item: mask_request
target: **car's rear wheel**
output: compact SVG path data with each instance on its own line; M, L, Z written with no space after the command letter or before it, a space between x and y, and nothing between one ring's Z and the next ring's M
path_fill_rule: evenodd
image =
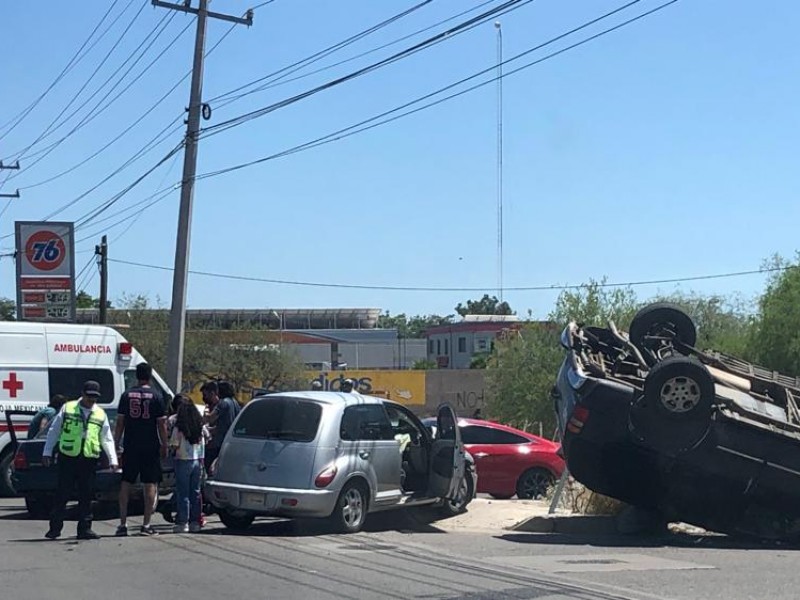
M344 486L340 494L333 512L329 520L336 531L343 533L356 533L362 529L366 518L368 507L368 493L365 485L359 482L350 482Z
M520 477L517 483L516 490L517 497L520 499L537 499L545 497L554 484L555 480L554 476L547 470L543 468L532 468L524 472Z
M231 509L219 509L219 516L222 523L228 528L235 531L243 531L248 529L252 524L255 518L254 514L243 511L238 511Z
M634 436L655 450L673 454L683 452L698 443L705 435L708 430L715 394L714 380L704 365L693 358L679 356L668 358L654 366L645 379L643 396L636 400L631 408L631 424Z
M632 321L629 330L629 337L631 342L638 347L646 348L658 342L658 338L676 339L689 346L695 346L697 339L697 334L695 326L690 316L685 313L680 307L670 303L655 303L644 307L637 312Z
M52 510L53 501L52 497L43 495L29 495L24 498L26 509L30 517L36 519L45 518L49 516Z

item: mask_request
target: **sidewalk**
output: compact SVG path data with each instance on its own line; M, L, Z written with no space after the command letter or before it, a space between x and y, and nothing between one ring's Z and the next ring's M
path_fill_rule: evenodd
M434 524L437 528L446 531L489 531L496 532L513 528L518 524L536 516L543 516L547 514L549 506L548 501L540 500L497 500L479 497L474 499L469 505L466 513L446 519L439 520Z

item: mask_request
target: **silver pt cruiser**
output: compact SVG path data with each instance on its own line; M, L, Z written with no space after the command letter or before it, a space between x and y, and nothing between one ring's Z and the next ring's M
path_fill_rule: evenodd
M449 405L442 405L438 410L436 438L407 407L385 399L352 393L322 392L293 392L267 395L254 399L245 406L229 430L212 474L205 484L205 497L217 508L222 522L230 529L246 529L258 515L328 518L338 531L355 532L361 529L368 513L388 509L440 503L444 511L451 514L463 511L474 495L476 487L475 471L467 457L460 439L455 412Z

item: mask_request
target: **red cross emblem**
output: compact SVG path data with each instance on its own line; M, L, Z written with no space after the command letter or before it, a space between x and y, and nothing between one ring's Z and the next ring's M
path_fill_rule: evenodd
M11 372L6 380L2 381L2 388L9 391L9 398L17 398L17 391L24 389L24 382L17 380L17 375L15 372Z

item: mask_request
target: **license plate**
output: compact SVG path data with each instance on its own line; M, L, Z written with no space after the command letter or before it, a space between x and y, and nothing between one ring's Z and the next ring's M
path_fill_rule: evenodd
M253 508L262 508L266 507L266 494L253 492L241 492L241 503L242 507Z

